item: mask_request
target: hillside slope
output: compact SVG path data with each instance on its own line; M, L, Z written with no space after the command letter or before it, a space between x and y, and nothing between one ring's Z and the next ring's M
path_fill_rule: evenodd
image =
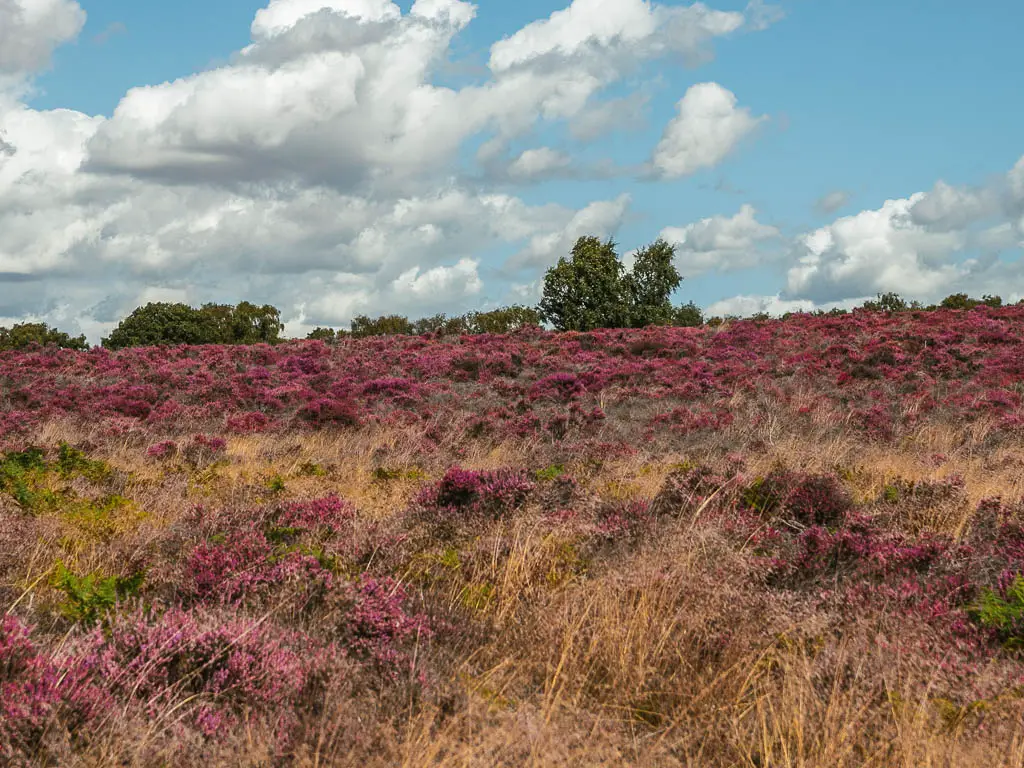
M1024 308L738 321L723 327L443 338L403 337L242 347L187 347L0 353L0 763L38 765L441 765L1018 766L1024 763L1024 408Z

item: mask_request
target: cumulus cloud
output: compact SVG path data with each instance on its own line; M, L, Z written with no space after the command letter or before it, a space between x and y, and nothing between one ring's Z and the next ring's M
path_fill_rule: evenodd
M515 178L535 178L549 175L569 167L572 159L566 154L548 147L524 150L510 165L508 169L510 175Z
M609 60L624 52L631 57L651 57L677 52L694 61L706 57L706 44L715 37L725 35L742 27L745 20L744 13L715 11L698 2L690 6L669 6L641 0L574 0L569 7L552 13L549 18L532 22L511 36L492 45L489 67L497 73L554 59L566 61L602 58Z
M754 24L755 8L739 14L631 0L576 0L566 10L569 25L556 14L495 44L485 78L458 88L436 84L456 36L472 22L477 6L463 0L415 0L405 13L391 0L272 0L253 17L250 42L222 66L129 90L108 118L66 110L35 111L19 101L16 89L0 90L0 316L54 318L97 339L114 321L145 300L236 301L243 298L274 303L300 323L341 324L356 313L457 311L536 289L537 270L554 262L582 234L610 235L618 229L629 207L629 195L572 206L526 203L460 166L467 139L480 137L494 160L542 123L566 121L570 136L595 137L608 129L611 114L646 98L628 94L605 102L604 91L654 56L679 55L697 63L708 55L713 38ZM0 82L24 82L47 62L54 47L78 34L86 16L72 0L0 0ZM569 169L570 154L539 146L513 158L504 179L526 184ZM511 252L497 283L484 279Z
M717 165L732 151L737 144L768 117L753 117L749 109L737 107L737 97L717 83L707 82L691 86L677 105L678 114L668 125L650 160L654 171L662 177L675 178L690 175L699 170Z
M574 213L562 228L533 236L526 247L514 255L507 263L506 269L511 271L539 267L546 268L555 263L560 256L567 255L578 238L584 235L593 235L604 239L613 235L619 228L628 210L631 199L628 194L623 194L614 200L595 202Z
M996 259L996 252L1024 244L1024 227L1019 217L1022 206L1016 197L1015 185L1021 162L1002 178L980 188L957 188L940 181L929 191L916 193L907 198L888 200L879 208L847 216L797 238L794 250L794 264L789 270L783 297L819 303L871 296L890 291L931 301L955 291L968 290L997 293L1004 289L1007 280L1020 279L1019 266Z
M75 0L0 0L0 76L21 76L30 74L47 66L53 51L59 45L75 38L84 25L87 14Z
M713 216L682 227L667 227L661 231L660 236L676 246L676 263L683 276L690 277L712 271L726 272L755 266L763 262L765 257L760 247L765 242L780 239L781 233L776 227L760 223L756 219L756 210L746 203L733 217Z

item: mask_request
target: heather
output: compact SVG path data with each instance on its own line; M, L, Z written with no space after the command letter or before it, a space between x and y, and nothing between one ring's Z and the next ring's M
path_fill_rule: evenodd
M262 344L0 351L0 763L14 765L448 765L1013 766L1024 761L1024 467L1021 451L1024 308L981 305L968 309L877 311L726 322L715 326L548 332L530 326L509 334L425 333Z

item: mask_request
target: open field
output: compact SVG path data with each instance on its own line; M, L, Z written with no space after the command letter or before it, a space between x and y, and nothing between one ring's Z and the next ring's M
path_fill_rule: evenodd
M0 353L0 765L757 766L1021 766L1024 760L1024 308L980 309L734 322L721 327L553 334L530 329L511 336L397 337L260 346Z

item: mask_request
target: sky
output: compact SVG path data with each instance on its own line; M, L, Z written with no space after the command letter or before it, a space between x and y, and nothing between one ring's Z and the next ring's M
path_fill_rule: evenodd
M287 335L299 336L316 326L346 327L355 314L447 315L539 300L544 273L582 234L614 239L627 265L634 250L661 237L674 244L683 282L675 297L717 315L852 306L887 290L927 302L958 292L1024 298L1024 91L1019 56L1024 4L1013 0L945 1L723 0L706 4L636 0L403 0L294 0L142 3L119 0L0 0L0 324L40 320L96 341L134 308L150 301L271 303L281 309Z

